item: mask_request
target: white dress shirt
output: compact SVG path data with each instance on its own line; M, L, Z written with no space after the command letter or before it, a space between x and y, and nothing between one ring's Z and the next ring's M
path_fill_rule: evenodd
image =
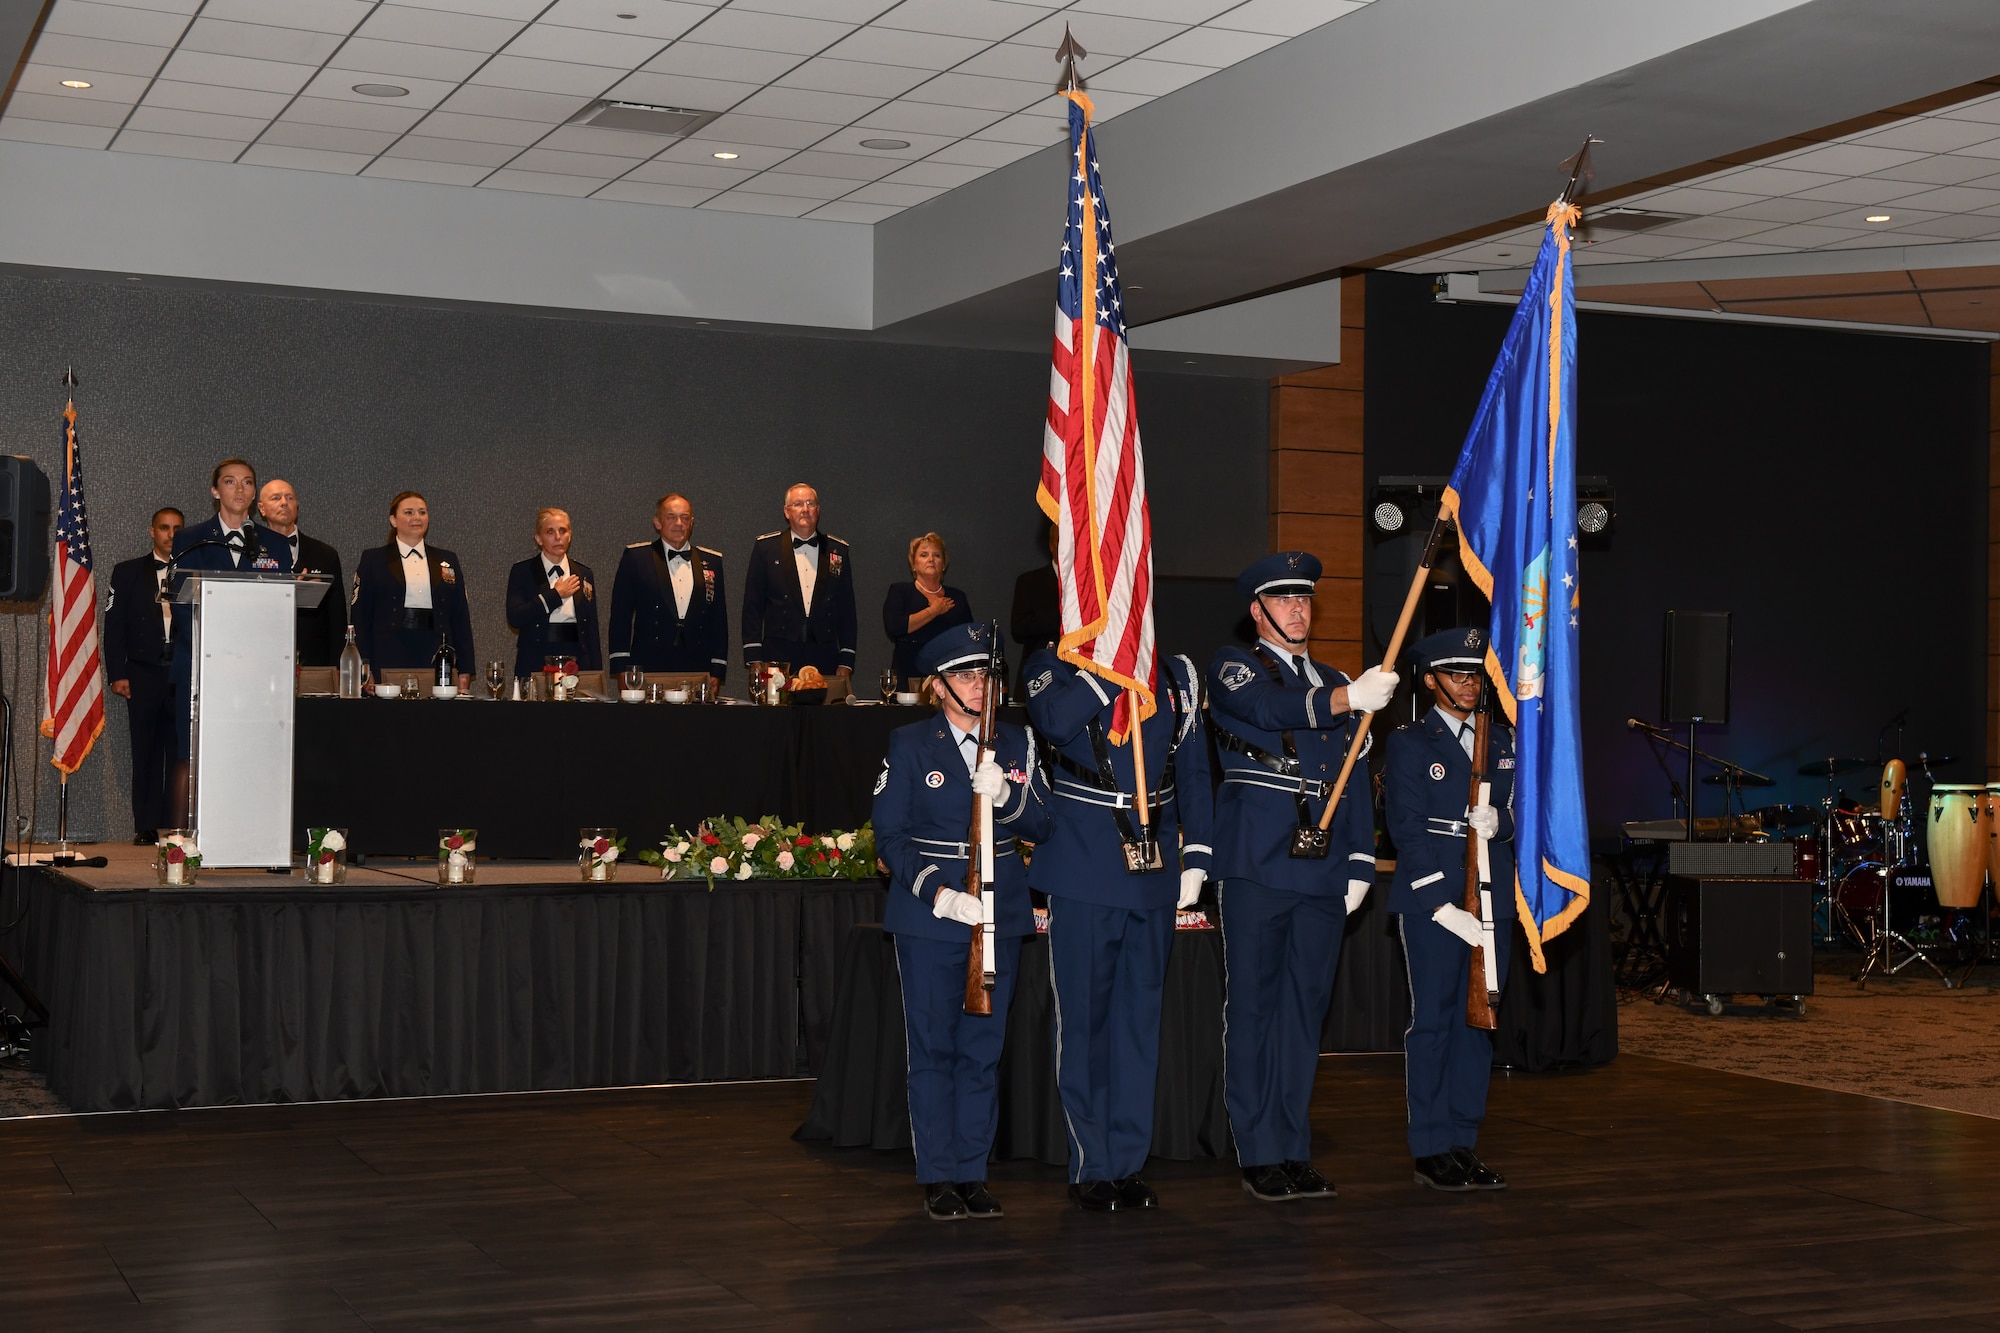
M1290 662L1312 686L1317 687L1325 684L1308 656L1260 637L1260 643L1269 651L1280 660Z
M240 567L244 549L250 539L253 522L248 520L239 528L233 529L222 524L223 541L230 543L230 553L233 565Z
M154 570L163 628L163 638L170 640L172 636L172 606L166 595L168 576L167 563L154 555Z
M550 612L548 619L550 623L576 623L576 617L573 597L564 597L558 607ZM544 555L541 559L551 588L561 579L570 573L566 559L559 561L551 561Z
M679 619L686 620L693 588L692 559L693 548L691 543L679 548L671 547L662 541ZM675 560L672 556L677 552L686 552L687 559Z
M809 616L812 606L817 576L818 546L802 549L794 545L794 555L799 577L804 611ZM788 533L788 540L792 539Z
M396 541L406 584L404 603L405 608L433 609L432 591L428 566L428 554L423 541L414 546L405 545L399 537Z
M1462 721L1434 705L1433 711L1442 719L1447 729L1453 733L1468 759L1473 758L1475 737L1470 717Z
M947 726L967 766L968 776L976 770L978 748L976 732L961 730L956 723L947 721Z

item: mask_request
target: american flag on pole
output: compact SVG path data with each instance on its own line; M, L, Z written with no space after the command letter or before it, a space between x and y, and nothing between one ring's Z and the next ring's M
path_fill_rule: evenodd
M1086 94L1073 90L1063 93L1069 99L1071 166L1068 211L1059 265L1052 371L1038 503L1058 530L1057 568L1063 632L1057 648L1061 658L1125 689L1113 718L1112 741L1120 744L1135 724L1129 713L1136 697L1141 722L1155 711L1155 650L1149 513L1120 285Z
M72 399L65 408L65 473L58 519L45 716L41 730L55 742L51 762L66 776L78 771L104 727L104 692L97 625L93 562L87 526L80 459L75 426L77 415Z

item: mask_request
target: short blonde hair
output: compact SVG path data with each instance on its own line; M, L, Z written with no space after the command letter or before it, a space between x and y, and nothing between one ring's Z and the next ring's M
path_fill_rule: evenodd
M560 507L551 506L538 509L535 517L533 531L538 533L549 515L560 514L566 519L571 519L568 511Z
M908 562L913 572L916 555L924 544L934 544L938 549L945 568L948 569L949 563L948 549L942 536L935 532L927 532L911 541L908 550Z

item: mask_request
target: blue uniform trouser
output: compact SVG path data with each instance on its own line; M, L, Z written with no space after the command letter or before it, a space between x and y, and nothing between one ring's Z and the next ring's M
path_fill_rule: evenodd
M1456 1146L1474 1148L1485 1110L1492 1060L1492 1035L1465 1022L1471 946L1422 913L1398 916L1408 973L1413 1017L1405 1037L1409 1143L1414 1158L1441 1154ZM1495 990L1504 989L1511 948L1512 920L1497 921L1495 933L1499 978L1488 980Z
M899 935L895 939L906 1025L908 1102L919 1183L984 1181L997 1123L997 1073L1019 961L1021 938L999 938L990 1016L972 1016L962 1011L970 946L968 938L953 942Z
M1070 1182L1122 1179L1140 1173L1149 1155L1152 1142L1163 983L1177 915L1173 906L1147 910L1108 906L1051 896L1048 929L1055 1022L1057 1081L1068 1133Z
M1308 1160L1311 1146L1310 1104L1346 917L1344 895L1308 895L1232 879L1219 888L1226 976L1224 1019L1225 1095L1240 1165L1247 1167Z

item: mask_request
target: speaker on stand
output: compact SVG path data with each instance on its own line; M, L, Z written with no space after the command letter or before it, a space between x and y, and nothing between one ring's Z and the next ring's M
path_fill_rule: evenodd
M1704 722L1726 726L1729 712L1729 674L1731 643L1731 612L1667 611L1663 633L1662 720L1668 726L1683 724L1688 727L1688 817L1685 840L1694 839L1698 726Z

